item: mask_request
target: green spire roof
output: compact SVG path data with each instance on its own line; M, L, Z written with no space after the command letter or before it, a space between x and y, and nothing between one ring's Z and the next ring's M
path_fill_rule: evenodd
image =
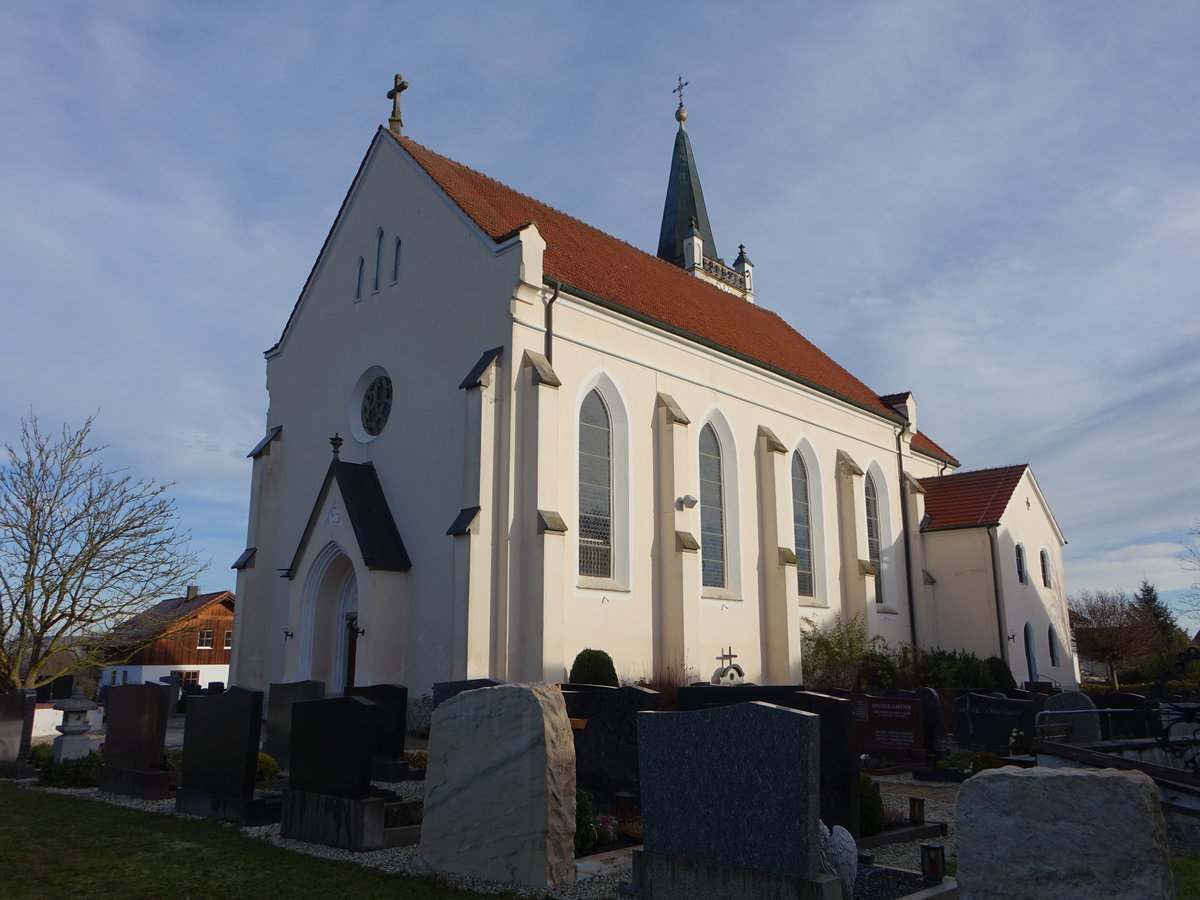
M704 245L704 256L718 258L697 169L689 138L681 122L675 140L657 254L658 257L681 266L684 258L683 243L691 228L692 218L696 221L696 230Z

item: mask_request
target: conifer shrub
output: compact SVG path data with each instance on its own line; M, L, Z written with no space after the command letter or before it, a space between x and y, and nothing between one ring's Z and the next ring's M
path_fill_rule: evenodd
M53 787L97 787L100 779L101 760L98 753L93 752L84 757L63 760L59 762L49 761L41 770L40 781L42 785Z
M999 657L993 656L986 659L985 663L991 675L993 685L996 690L1008 690L1017 688L1016 682L1007 664Z
M28 758L28 763L35 768L40 770L52 761L53 755L53 743L41 743L32 745L29 751Z
M257 759L255 777L255 782L268 782L273 780L278 777L280 771L280 767L275 759L266 753L258 752Z
M879 787L866 773L860 773L860 834L863 838L879 834L883 831L886 823L886 814Z
M587 648L579 652L574 661L568 676L568 682L575 684L582 684L605 685L617 687L619 683L612 658L605 651Z

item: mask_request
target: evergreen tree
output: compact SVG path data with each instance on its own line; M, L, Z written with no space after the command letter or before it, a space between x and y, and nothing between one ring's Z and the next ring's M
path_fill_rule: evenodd
M1160 635L1163 649L1168 649L1175 643L1180 631L1174 614L1164 601L1160 599L1154 584L1143 578L1141 585L1135 593L1133 598L1143 611L1152 618Z

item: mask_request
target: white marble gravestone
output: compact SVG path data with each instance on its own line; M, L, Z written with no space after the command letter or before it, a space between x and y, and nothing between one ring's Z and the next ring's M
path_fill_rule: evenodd
M428 752L421 853L433 869L498 881L540 886L563 883L574 879L575 759L571 727L561 692L554 685L526 684L489 687L462 693L441 704L433 714Z

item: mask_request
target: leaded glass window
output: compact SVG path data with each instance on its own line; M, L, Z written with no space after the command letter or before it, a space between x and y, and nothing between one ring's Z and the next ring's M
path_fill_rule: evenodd
M702 585L709 587L726 587L726 558L723 478L721 448L712 424L705 426L700 435L699 448L701 507L701 533Z
M613 573L612 530L612 433L610 416L603 399L598 391L593 390L586 396L580 409L579 428L579 572L581 576L611 578Z
M807 469L800 454L795 452L792 461L792 490L795 552L797 559L798 592L801 597L814 597L814 583L812 561L812 542L808 479Z
M871 474L867 473L865 477L864 488L869 561L875 569L876 593L876 603L883 603L883 598L881 552L881 538L878 495L875 482Z
M363 396L361 407L361 420L364 431L372 437L379 436L389 416L392 403L393 389L391 378L386 375L380 375L371 382Z

